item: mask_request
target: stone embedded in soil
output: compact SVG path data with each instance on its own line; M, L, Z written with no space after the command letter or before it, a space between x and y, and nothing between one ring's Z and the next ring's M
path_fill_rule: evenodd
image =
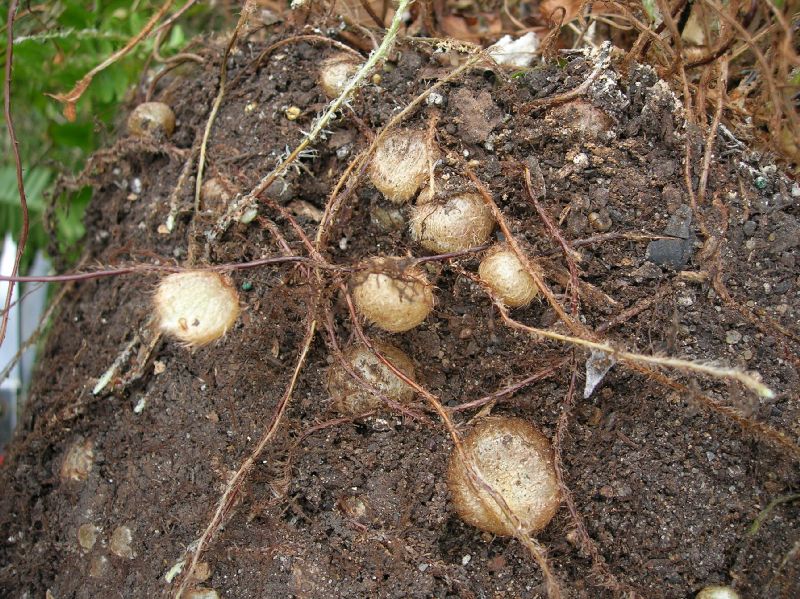
M678 239L657 239L650 242L647 248L647 258L658 265L678 269L685 267L691 257L694 238L691 228L692 215L689 206L683 205L674 211L663 233Z
M742 338L742 334L736 330L731 330L726 333L726 343L730 345L734 345L740 342Z
M792 215L786 214L780 215L780 224L777 229L768 237L771 242L769 250L772 254L778 254L797 247L800 245L800 221Z
M208 562L199 562L196 566L193 572L193 579L198 582L203 582L207 580L211 575L211 568Z

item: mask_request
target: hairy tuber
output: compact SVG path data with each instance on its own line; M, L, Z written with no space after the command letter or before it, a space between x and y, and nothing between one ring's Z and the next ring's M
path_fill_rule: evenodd
M161 280L155 295L154 302L161 330L191 347L203 346L222 337L237 319L239 312L239 299L237 291L227 279L216 272L197 270L171 274Z
M552 450L549 440L535 427L523 419L507 417L490 417L481 421L463 441L463 449L477 468L483 480L502 496L511 511L520 522L524 533L533 533L545 527L556 513L560 502L560 492L554 467ZM448 469L448 487L456 510L462 520L482 530L501 536L513 536L516 531L487 490L474 487L458 452L454 450L450 457Z
M526 306L538 295L538 288L534 280L512 250L507 245L497 245L489 250L479 266L479 277L487 285L504 304L512 308Z
M332 99L338 97L344 90L349 80L354 76L361 66L361 63L356 60L354 56L344 53L338 53L328 58L321 63L319 75L319 83L327 97Z
M379 360L371 350L362 344L352 346L343 352L343 356L350 369L368 384L388 398L400 403L405 403L411 400L415 391L404 382ZM335 403L336 408L341 412L348 414L360 414L380 407L383 403L380 397L369 390L359 381L353 378L338 360L328 371L327 384L328 390ZM402 350L384 342L373 341L374 348L412 380L415 376L415 370L412 361Z
M404 332L420 324L433 309L434 299L430 284L424 274L416 267L404 267L405 260L400 258L376 258L371 261L366 272L362 272L354 274L352 294L357 311L370 322L389 332Z
M410 130L397 130L392 132L379 143L369 169L370 179L377 189L389 200L397 204L402 204L414 196L428 177L431 165L439 159L439 150L429 147L425 132Z
M428 199L430 195L423 192L420 196L410 218L410 230L412 238L428 250L435 253L445 253L465 250L485 243L489 238L495 225L493 215L480 196L474 193L456 194L442 201Z

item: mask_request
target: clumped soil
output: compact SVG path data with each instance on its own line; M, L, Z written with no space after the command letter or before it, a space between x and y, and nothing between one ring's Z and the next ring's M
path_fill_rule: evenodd
M478 67L416 111L404 125L425 130L436 117L435 139L446 155L438 170L453 188L468 188L464 160L489 189L527 251L539 260L556 295L568 307L566 262L525 195L518 162L541 172L546 186L545 209L570 242L607 235L579 247L582 287L581 317L590 328L619 319L604 335L617 345L646 353L712 360L759 372L778 397L761 401L735 384L666 374L797 439L800 432L796 344L763 319L757 327L736 308L752 310L795 330L798 319L798 188L729 138L721 137L711 162L706 199L692 216L683 171L687 136L692 152L693 186L698 184L704 136L683 123L680 104L648 66L606 69L582 97L610 119L606 133L575 132L568 109L528 104L580 86L594 65L581 53L515 77ZM7 597L134 597L156 597L170 589L164 577L206 526L226 482L264 432L297 359L314 288L298 267L289 265L233 272L244 309L236 327L217 343L191 352L170 339L159 344L140 378L123 385L123 377L142 364L127 360L106 393L91 395L98 378L138 334L151 339L146 327L156 275L140 274L80 282L66 295L49 337L19 435L0 473L0 594ZM304 430L337 418L325 387L325 370L334 360L322 334L316 337L282 428L251 474L226 523L202 558L211 573L202 584L229 598L280 596L317 597L542 597L541 572L518 542L489 536L462 523L449 506L444 474L451 443L443 428L389 412ZM784 451L692 399L617 364L588 399L581 398L585 352L577 351L580 391L560 451L574 502L611 573L646 597L689 597L707 583L734 584L747 598L800 596L800 501L783 501L768 512L756 532L747 531L770 502L797 492L798 467ZM160 257L162 264L185 261L193 218L198 239L215 218L192 214L194 178L183 187L175 229L165 235L170 195L216 95L221 48L208 48L206 63L160 81L155 97L172 105L178 118L177 132L160 150L123 138L93 170L95 195L87 216L88 264ZM570 348L507 330L486 294L453 266L476 273L478 256L425 265L436 286L437 308L422 325L404 334L367 333L401 347L416 362L419 381L451 408L517 381L569 354ZM326 102L315 80L318 63L332 52L325 43L286 44L257 67L252 63L268 43L289 35L285 32L263 42L242 43L229 60L231 82L208 144L208 175L223 178L232 193L249 191L301 137ZM453 55L402 42L377 84L366 85L316 148L269 195L291 209L312 238L317 225L308 206L321 210L343 169L379 128L426 87L453 69ZM340 216L325 254L333 263L348 264L379 254L424 255L403 227L387 228L374 217L389 207L365 178ZM570 515L564 508L537 538L548 548L555 571L569 597L611 597L591 573L592 559L580 548ZM492 413L524 416L552 436L566 396L572 368L567 364L552 376L501 400ZM211 263L241 262L280 253L266 221L235 225L209 251ZM722 240L720 266L734 303L723 302L702 274L718 263L704 256L698 214ZM61 467L69 449L86 442L94 459L84 480L64 480ZM559 329L556 316L544 301L513 313L526 324ZM341 344L352 338L352 324L333 284L328 291ZM130 552L111 552L111 535L121 525L131 529ZM263 206L298 254L305 250L284 219ZM80 547L77 529L88 523L100 529L91 549ZM657 245L637 236L666 234L679 237ZM464 431L475 411L462 411L453 418ZM295 121L284 115L290 105L303 111ZM629 307L648 307L622 320Z

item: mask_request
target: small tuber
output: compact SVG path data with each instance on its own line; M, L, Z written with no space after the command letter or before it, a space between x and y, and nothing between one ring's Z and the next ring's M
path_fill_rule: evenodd
M411 237L429 251L437 253L446 253L464 250L481 245L489 239L495 224L492 213L479 195L472 193L454 194L442 202L435 200L431 201L427 193L423 192L418 199L417 204L412 211L410 219Z
M552 449L549 440L535 427L523 419L507 417L490 417L481 421L463 441L464 452L473 462L483 479L504 499L512 513L518 518L525 533L533 533L545 527L557 511L560 500L560 493L553 461ZM513 536L515 531L511 522L507 519L488 491L474 487L458 452L453 449L448 464L448 486L456 511L464 521L484 531L501 536Z
M378 145L369 169L370 179L377 189L389 200L397 204L402 204L414 196L428 176L431 167L439 158L439 150L429 147L425 132L410 130L396 130L387 135Z
M319 83L326 95L331 99L336 98L343 92L348 81L354 76L361 66L354 56L344 53L339 53L324 60L320 66L319 79Z
M695 597L695 599L739 599L739 594L731 587L720 585L710 585L702 589Z
M133 135L140 137L158 136L169 137L175 129L176 119L172 110L167 104L160 102L145 102L137 106L128 117L127 124L129 132Z
M374 353L364 345L358 344L350 347L343 352L343 356L350 369L368 384L388 398L400 403L405 403L411 400L415 391L404 382L376 357ZM338 360L329 369L327 379L328 390L339 411L348 414L360 414L380 407L383 403L380 397L370 391L359 381L353 378ZM416 377L412 361L402 350L384 342L373 341L373 347L395 366L410 378Z
M512 250L507 245L497 245L489 250L479 266L479 275L481 280L492 289L492 290L504 304L512 308L526 306L534 299L538 292L538 288L534 280Z
M93 468L95 455L93 448L93 443L88 440L84 441L78 441L71 445L67 451L61 466L60 472L60 476L63 481L86 481Z
M196 270L171 274L161 280L155 295L154 302L161 330L191 347L203 346L222 337L237 319L239 312L239 300L238 293L230 282L220 274L212 271Z
M370 322L389 332L404 332L420 324L432 310L434 303L434 298L431 287L424 274L416 267L404 267L405 260L400 258L376 258L370 261L366 272L359 272L354 275L352 295L357 311Z
M217 178L211 178L202 183L200 195L201 205L201 209L217 214L223 214L231 197L231 196L221 180Z

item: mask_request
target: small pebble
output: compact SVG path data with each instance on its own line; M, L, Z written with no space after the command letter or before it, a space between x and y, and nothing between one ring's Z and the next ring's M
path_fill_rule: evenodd
M742 334L736 330L729 330L726 334L726 344L732 345L736 344L740 342L742 338Z
M588 216L588 222L594 230L601 232L606 232L611 228L613 223L611 218L607 211L602 210L598 212L591 212Z
M579 153L574 156L572 160L574 165L582 169L587 167L589 163L588 156L584 153Z

